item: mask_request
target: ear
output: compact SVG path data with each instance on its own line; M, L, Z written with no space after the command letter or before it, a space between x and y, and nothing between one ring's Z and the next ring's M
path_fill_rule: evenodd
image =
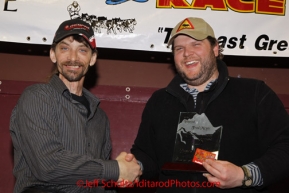
M53 63L56 63L57 59L56 61L55 51L52 49L50 49L50 58Z
M218 41L214 47L213 46L213 51L216 58L219 54L219 46Z
M90 62L90 64L88 65L93 66L96 62L97 58L97 54L95 51L92 55Z

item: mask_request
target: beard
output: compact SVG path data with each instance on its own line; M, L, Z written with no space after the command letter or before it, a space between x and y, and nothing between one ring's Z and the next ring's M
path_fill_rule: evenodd
M85 65L83 63L76 61L74 62L69 61L58 64L57 65L59 69L60 67L59 73L66 79L70 82L73 82L80 81L83 76L85 76L86 72ZM79 66L83 70L80 72L77 70L70 69L65 71L62 67L64 66Z
M200 71L192 77L188 77L184 71L177 65L177 71L185 81L188 85L195 86L199 86L203 84L211 78L216 70L217 70L217 65L216 58L214 54L213 50L211 50L208 57L207 57L202 61L200 61L201 64Z

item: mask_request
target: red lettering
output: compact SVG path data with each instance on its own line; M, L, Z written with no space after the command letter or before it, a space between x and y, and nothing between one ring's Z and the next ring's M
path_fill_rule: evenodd
M257 4L258 2L257 6L256 13L268 14L283 15L285 14L285 0L256 0Z
M187 8L191 6L187 3L187 1L185 0L157 0L157 8L172 8L170 7L179 8Z
M208 7L212 9L213 10L223 11L227 11L229 9L228 8L234 11L244 13L251 13L255 12L261 14L281 15L285 15L285 1L287 0L258 0L254 1L234 0L193 0L191 4L191 5L186 1L188 0L156 0L156 7L159 8L171 8L180 9L184 8L189 9L187 8L194 9L200 9L204 10L208 8Z
M237 12L254 12L255 8L255 2L251 2L245 1L247 2L240 0L226 0L227 2L228 7L233 10Z
M194 8L203 9L207 9L205 8L209 7L213 10L227 10L226 5L224 1L225 0L204 0L206 1L202 0L194 0L192 6Z

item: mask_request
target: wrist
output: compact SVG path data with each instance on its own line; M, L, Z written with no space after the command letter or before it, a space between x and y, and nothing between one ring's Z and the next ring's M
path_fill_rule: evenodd
M245 166L241 166L242 171L243 169L244 177L242 181L242 187L245 188L251 187L253 182L252 175L250 169L244 165Z

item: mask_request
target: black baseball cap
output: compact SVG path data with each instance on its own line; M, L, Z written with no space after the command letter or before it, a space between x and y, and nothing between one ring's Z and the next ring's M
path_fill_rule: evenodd
M79 35L83 37L89 44L92 49L96 49L96 42L94 34L94 30L92 29L91 25L86 22L81 20L82 19L70 19L72 20L63 21L65 22L61 23L55 34L53 41L53 43L57 43L66 37L70 35Z

